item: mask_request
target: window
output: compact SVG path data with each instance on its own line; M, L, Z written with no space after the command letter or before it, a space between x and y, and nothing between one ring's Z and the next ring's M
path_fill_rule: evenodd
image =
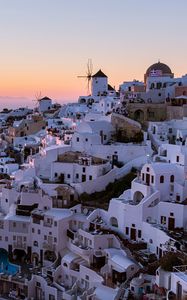
M86 138L85 141L88 142L88 138Z
M34 227L33 229L32 227L32 233L36 232L35 231Z
M89 180L92 180L92 175L90 175L89 178Z
M40 282L36 282L36 286L38 287L42 287L41 286Z
M13 222L13 227L16 227L16 222Z
M164 183L164 176L162 176L164 175L160 176L160 183Z
M38 229L38 234L40 234L40 229Z
M85 172L86 170L85 166L84 168L83 166L82 171Z
M154 181L154 176L152 174L151 178L151 182L153 185Z
M25 236L23 239L25 243L27 239L26 238Z
M135 224L132 224L132 227L135 227Z
M129 235L129 227L126 227L126 235Z
M36 241L34 241L33 244L35 247L38 247L38 242Z
M54 237L54 242L57 243L57 239L58 238Z
M147 168L147 172L151 171L150 170L148 166Z
M54 226L57 226L57 221L54 221Z
M89 276L87 275L85 276L86 280L89 280Z
M57 177L59 175L55 172L54 176Z
M26 228L26 224L24 222L22 225L23 228Z
M142 179L144 182L144 173L142 173Z
M180 195L176 195L176 201L179 202L180 202Z
M70 174L68 174L67 177L68 179L71 178Z
M179 162L179 156L176 156L176 162Z
M6 235L5 239L6 243L8 241L8 237Z
M174 175L171 175L170 178L170 182L173 183L174 181Z
M47 240L47 236L45 234L44 236L44 240Z
M141 230L138 230L138 238L141 238Z
M76 141L79 142L79 137L77 137Z
M6 204L8 201L8 199L5 199Z
M79 174L77 172L76 174L76 179L80 178L79 177Z
M13 236L13 241L17 240L16 239L16 236Z
M172 212L171 211L170 216L174 216L174 213Z
M166 223L166 216L161 216L161 224L165 225Z

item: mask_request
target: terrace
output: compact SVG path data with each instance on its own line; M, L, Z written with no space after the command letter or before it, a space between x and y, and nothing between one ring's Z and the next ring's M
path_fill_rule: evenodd
M173 267L173 271L178 277L186 282L187 282L187 265L183 265L181 266L177 266Z
M58 156L57 162L66 163L76 163L84 165L98 165L107 163L107 161L97 157L84 155L80 152L74 152L71 151L67 152Z

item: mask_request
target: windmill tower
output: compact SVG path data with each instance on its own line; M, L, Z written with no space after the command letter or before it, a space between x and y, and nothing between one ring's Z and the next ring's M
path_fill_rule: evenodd
M90 95L91 91L90 86L91 88L91 82L92 78L93 66L92 61L93 60L89 59L88 58L87 67L86 75L81 75L76 77L81 78L85 78L87 83L87 95Z
M92 76L92 96L106 96L108 93L108 78L100 69L97 73Z
M48 97L47 96L43 97L41 96L41 92L39 93L37 93L35 97L35 100L33 100L36 104L35 109L36 109L41 113L45 112L51 109L52 105L52 100Z

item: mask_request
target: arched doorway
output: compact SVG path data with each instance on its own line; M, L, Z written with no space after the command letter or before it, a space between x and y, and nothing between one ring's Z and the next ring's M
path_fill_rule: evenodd
M39 262L39 255L35 252L33 252L32 255L32 262L34 266L37 266Z
M57 259L56 255L54 251L46 250L44 254L44 260L47 260L53 262Z
M142 202L141 201L144 197L143 193L139 191L137 191L134 193L133 200L134 202L138 204L138 203Z
M143 121L144 119L144 112L143 111L139 109L140 110L136 110L134 113L134 119L138 121Z
M13 260L16 262L23 263L25 260L27 255L25 251L21 249L14 249L13 254Z
M118 227L118 221L116 217L111 217L110 222L111 226L116 227Z

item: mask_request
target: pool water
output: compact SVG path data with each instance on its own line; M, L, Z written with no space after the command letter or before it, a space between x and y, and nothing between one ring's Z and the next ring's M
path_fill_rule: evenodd
M8 256L8 255L6 251L2 249L0 249L0 273L5 273L9 275L13 275L17 273L19 270L19 266L9 263Z

